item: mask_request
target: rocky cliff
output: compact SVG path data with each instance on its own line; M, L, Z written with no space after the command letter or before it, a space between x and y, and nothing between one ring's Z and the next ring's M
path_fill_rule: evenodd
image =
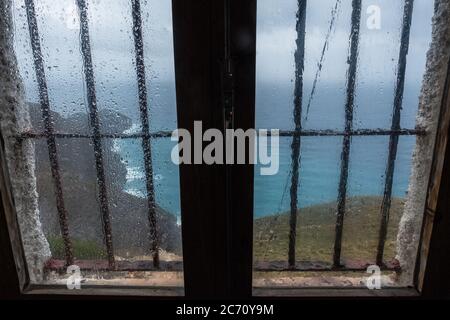
M102 222L99 205L94 153L91 139L85 138L57 138L57 145L58 156L61 172L65 204L68 212L69 228L71 238L75 239L92 241L103 247L103 239ZM146 200L129 194L123 191L126 180L126 166L121 160L121 155L113 151L114 139L103 139L102 143L113 234L113 242L116 255L123 256L145 255L149 253L149 235L148 208ZM45 234L49 237L56 237L60 235L53 183L49 163L48 151L45 138L36 140L36 164L37 186L41 219ZM161 249L177 254L181 253L181 232L174 215L157 206L157 215ZM87 113L78 113L65 117L53 111L52 114L56 133L73 133L90 134L91 130ZM131 127L131 120L122 114L101 111L99 116L104 133L121 133ZM30 112L34 132L44 132L39 105L30 104Z

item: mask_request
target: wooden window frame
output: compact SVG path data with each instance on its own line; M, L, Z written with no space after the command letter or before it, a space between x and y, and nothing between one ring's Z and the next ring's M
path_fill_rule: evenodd
M450 269L450 203L450 150L449 127L450 119L449 72L447 78L434 155L420 250L414 287L371 291L365 289L295 288L273 289L252 289L253 169L253 165L180 165L180 172L183 246L184 286L184 298L224 298L228 297L247 298L254 296L327 297L428 297L448 295L450 290L450 278L446 271ZM178 126L193 132L193 120L203 120L203 128L222 128L225 121L223 92L227 83L225 65L227 58L233 57L233 68L234 126L243 129L254 128L255 102L256 12L256 0L241 1L237 0L172 0L177 100ZM0 175L1 200L0 208L0 296L8 298L30 298L63 294L68 298L83 296L87 298L103 296L150 296L155 297L178 295L177 289L163 288L104 287L88 288L75 292L51 287L30 285L14 205L5 157L4 142L1 138L0 159L1 168Z

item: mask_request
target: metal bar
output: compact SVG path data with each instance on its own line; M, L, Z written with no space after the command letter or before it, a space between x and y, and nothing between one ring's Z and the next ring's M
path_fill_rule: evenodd
M290 194L290 221L288 259L288 263L290 267L295 267L296 259L296 255L295 251L296 247L296 240L298 193L300 158L300 151L301 143L300 134L302 131L302 125L301 121L302 113L303 85L304 58L305 52L305 39L306 17L306 0L298 0L298 7L296 28L297 32L295 59L295 74L294 109L295 134L293 138L291 146L292 152L291 156L292 166L292 170Z
M295 271L322 271L326 272L333 271L360 271L367 272L367 267L374 264L374 261L354 260L344 262L346 263L338 268L335 268L331 263L323 261L297 261L295 266L293 267L288 264L284 261L258 261L254 263L254 271L265 272L272 272ZM388 262L380 269L400 272L401 270L400 266L397 260L393 260Z
M296 135L303 136L343 136L347 135L354 136L373 136L396 135L402 136L425 135L427 130L415 129L401 129L397 130L371 129L358 129L350 132L330 130L303 130L297 133L297 132L290 130L280 130L277 136L284 137L292 137ZM168 131L159 131L159 132L143 134L145 133L125 134L100 134L101 139L136 139L146 137L153 139L162 138L167 138L172 136L172 132ZM66 133L54 133L50 134L57 138L65 138L69 139L76 138L91 139L94 137L88 134ZM25 132L16 136L12 136L9 138L32 139L39 139L48 137L47 133ZM271 131L267 131L267 135L272 136ZM261 133L257 132L258 136Z
M353 115L355 91L356 77L358 57L358 51L361 15L361 0L352 0L352 7L351 28L350 41L350 46L349 67L347 77L347 98L345 109L345 131L347 134L343 136L343 145L341 157L341 170L338 194L338 199L335 240L334 249L333 264L335 268L340 267L341 263L341 252L343 229L346 201L347 186L351 137L348 133L353 130Z
M97 181L99 189L99 198L102 217L103 227L107 252L109 265L111 269L115 269L115 264L110 217L110 213L109 209L104 168L102 144L101 140L100 125L97 106L95 84L91 52L87 11L85 0L77 0L80 17L80 25L81 51L83 59L85 79L87 91L87 98L90 114L90 123L92 128L93 134L92 140L94 149L97 177Z
M141 271L151 271L174 272L183 272L183 261L160 261L160 267L155 267L152 261L148 260L128 261L124 260L122 261L117 261L115 271L126 271L130 272ZM75 264L79 267L81 271L108 271L109 267L107 260L75 260ZM44 268L45 271L54 271L60 273L65 273L63 262L57 259L50 259L45 263Z
M133 134L101 134L99 135L101 139L137 139L146 137L151 138L167 138L172 136L172 132L166 131L157 132L148 134L139 133ZM93 139L94 136L89 134L67 133L53 133L51 135L56 138L77 139ZM48 134L42 133L27 132L19 135L14 138L29 139L34 139L47 138Z
M150 247L153 260L153 264L155 268L159 268L159 246L157 224L156 210L154 190L152 161L150 136L147 134L150 132L148 114L148 106L146 82L144 58L144 52L142 34L142 25L140 4L140 0L131 0L132 7L133 29L133 34L135 47L136 63L136 67L138 87L140 114L142 129L142 145L144 153L144 162L146 181L148 212L150 231Z
M405 0L400 48L397 73L397 78L395 96L394 100L391 130L399 130L400 126L401 113L404 89L406 65L409 45L410 31L414 2L414 0ZM395 167L395 163L397 152L399 137L399 135L390 135L388 160L385 175L385 184L383 200L381 208L381 221L379 233L379 241L377 251L376 263L380 266L383 264L384 246L386 241L392 192L393 178Z
M294 269L290 267L286 261L262 261L254 263L254 271L263 272L289 272L296 271L303 272L307 271L318 272L331 272L335 270L330 263L322 261L297 261ZM161 261L161 268L155 268L152 262L147 260L139 261L117 261L117 265L116 270L132 272L141 271L151 271L178 272L183 271L183 261ZM75 263L83 272L96 271L108 271L108 260L76 260ZM373 265L374 261L349 261L342 267L338 271L359 272L366 272L368 266ZM64 261L55 259L51 259L44 265L44 271L51 272L65 273ZM382 266L381 270L386 271L401 272L401 268L397 260L387 262Z
M359 129L357 130L353 130L348 132L344 131L326 130L302 130L301 132L297 132L290 130L280 130L278 136L285 137L289 137L297 135L300 136L364 136L373 136L396 135L405 136L420 135L424 135L427 133L425 130L417 129L403 129L395 130L373 129ZM267 131L268 136L272 135L270 131Z
M56 204L59 218L59 222L64 245L66 265L72 265L74 260L71 241L69 235L68 220L68 216L64 201L57 151L55 136L53 134L54 130L53 121L50 111L50 106L44 66L36 17L34 4L33 0L25 0L28 24L36 77L38 84L39 96L45 130L45 135L47 139L47 144L52 177L55 189Z

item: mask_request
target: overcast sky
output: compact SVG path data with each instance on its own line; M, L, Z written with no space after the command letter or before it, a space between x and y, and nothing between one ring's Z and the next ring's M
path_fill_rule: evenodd
M384 76L388 76L387 70L396 64L398 53L404 0L363 0L360 46L360 64L371 81L377 81ZM275 79L284 80L286 76L292 77L293 71L293 54L295 50L295 20L297 0L258 0L258 72L265 80L270 81ZM331 18L331 12L337 0L316 0L307 2L306 41L305 81L309 82L315 73L317 62L320 57ZM346 72L347 67L345 63L348 54L351 13L351 0L341 0L337 18L326 56L322 79L341 81ZM416 0L411 36L411 50L408 58L410 68L422 68L424 61L424 53L430 40L433 0ZM381 30L369 30L366 25L368 17L367 8L372 5L380 7L381 17Z
M134 51L131 24L131 0L87 0L89 7L90 33L95 75L100 97L111 96L109 103L121 104L121 100L129 98L119 94L123 90L135 86L135 72L133 67ZM51 92L60 92L60 98L50 95L54 100L70 99L65 108L75 107L79 101L84 101L83 91L73 89L83 87L82 62L79 47L79 22L74 0L35 0L48 83ZM375 83L392 83L394 78L399 46L403 0L363 0L358 81L360 85ZM258 0L257 61L257 82L292 85L294 71L295 31L297 0ZM142 0L146 65L150 81L159 82L174 82L171 0ZM320 86L345 83L347 67L346 60L348 55L351 8L351 0L341 0L320 79ZM337 0L308 0L306 28L305 92L310 89L317 67L331 17L331 12ZM413 83L420 82L424 67L426 49L430 41L433 0L416 0L411 35L410 53L408 59L407 81ZM15 0L16 49L22 76L25 80L28 97L36 99L36 92L29 39L23 0ZM369 30L366 26L367 15L366 10L369 5L378 5L381 10L381 30Z

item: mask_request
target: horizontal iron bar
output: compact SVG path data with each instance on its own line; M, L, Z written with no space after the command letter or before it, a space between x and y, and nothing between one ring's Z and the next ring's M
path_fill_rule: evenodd
M330 130L303 130L297 134L295 131L287 130L280 130L279 136L286 136L288 137L296 135L305 136L368 136L372 136L395 135L425 135L427 131L419 129L402 129L398 130L382 129L359 129L346 132L347 131ZM270 135L270 132L267 134Z
M326 272L335 271L366 271L369 266L375 265L375 261L344 261L339 267L333 266L332 263L320 261L296 261L295 266L292 265L285 261L260 261L254 263L254 271L265 272L300 271L322 271ZM401 269L398 261L395 260L387 262L379 268L382 270L391 270L399 273Z
M132 261L115 261L115 269L111 270L109 266L108 260L103 259L101 260L75 260L73 263L79 267L81 271L130 271L128 272L137 271L183 271L183 261L160 261L159 266L155 266L153 260ZM51 271L55 271L59 273L66 273L66 267L63 260L55 259L50 259L45 263L44 269L46 272Z
M148 134L137 133L133 134L100 134L100 138L113 139L127 139L152 138L160 138L171 137L172 132L166 131L157 132ZM57 138L75 138L88 139L92 139L93 136L89 134L65 133L54 133L53 136ZM26 132L28 133L23 133L19 136L15 138L30 139L38 139L47 137L47 133L40 133Z
M284 261L261 261L254 264L254 271L263 272L304 271L318 271L322 272L343 271L366 271L368 266L376 264L375 262L363 261L345 261L342 267L334 269L331 263L319 261L297 261L294 268L289 267L288 262ZM116 261L116 267L115 271L183 271L183 261L160 261L160 268L155 267L152 260L143 260L141 261ZM75 260L75 264L83 271L110 271L107 260ZM64 260L54 259L49 259L45 265L45 271L54 271L66 274L66 266ZM380 270L389 270L397 272L402 272L398 261L394 260L384 264Z
M420 129L402 129L398 130L380 129L359 129L346 133L345 131L327 130L304 130L298 133L292 130L280 130L278 136L285 137L291 137L296 135L305 136L343 136L347 135L354 136L369 136L412 135L426 135L426 130ZM171 131L159 131L148 134L139 133L131 134L100 134L100 138L113 139L136 139L145 137L156 138L165 138L173 136ZM54 133L51 135L57 138L79 138L92 139L92 135L87 134L67 133ZM34 139L47 138L48 134L42 133L27 132L13 138L30 139ZM268 136L272 135L270 131L268 131Z

